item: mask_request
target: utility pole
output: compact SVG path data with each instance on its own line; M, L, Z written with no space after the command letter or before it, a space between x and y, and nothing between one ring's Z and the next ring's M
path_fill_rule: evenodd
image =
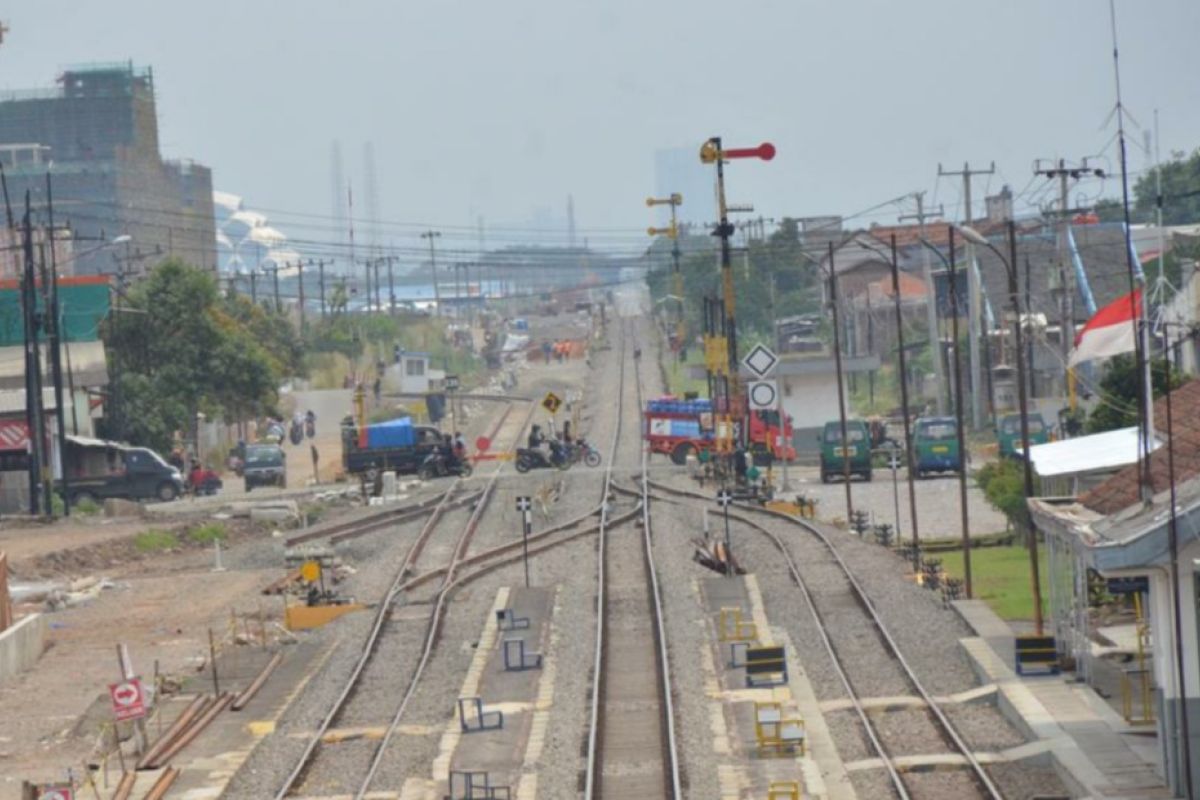
M945 395L947 388L939 328L936 301L936 294L929 249L925 246L921 247L923 259L923 277L926 283L927 323L930 351L934 365L937 388L936 399L937 414L943 416L946 410ZM920 239L927 239L925 224L927 219L944 216L944 207L939 205L936 211L926 212L924 206L925 190L912 193L917 205L917 214L901 215L898 220L902 222L912 219L918 220Z
M967 263L970 325L968 331L972 397L972 426L976 431L983 427L982 361L980 352L981 340L986 348L986 322L983 318L979 278L974 266L974 253L972 245L968 240ZM994 161L987 170L972 170L966 162L961 171L946 171L939 162L938 177L961 176L963 180L964 204L964 224L969 227L973 222L972 211L971 178L977 175L989 175L995 172Z
M377 256L374 260L374 272L376 311L382 311L381 291L380 272L380 264L384 257Z
M839 407L840 445L843 451L843 473L846 502L846 521L848 526L853 518L853 511L850 466L850 458L845 455L849 446L847 422L847 414L841 353L840 324L838 309L837 278L835 263L835 247L831 240L829 244L829 292L833 334L833 343Z
M277 314L281 309L279 282L279 266L277 263L272 267L270 269L273 276L274 309Z
M36 308L35 269L30 191L25 192L25 212L23 220L23 242L24 262L21 288L23 317L26 401L26 421L29 437L29 453L28 468L30 499L30 514L36 516L40 510L39 496L41 472L41 459L43 443L42 433L41 378L38 338L38 325Z
M953 226L948 226L949 261L947 261L949 298L951 321L952 356L955 426L960 452L959 481L960 518L963 555L965 588L967 599L973 599L973 590L971 559L971 544L968 513L967 452L964 424L962 374L960 361L958 292L955 262L955 232ZM926 250L931 246L926 242Z
M428 239L430 248L431 268L436 311L436 316L442 316L442 311L436 266L435 239L441 236L440 232L434 230L430 230L420 234L421 238Z
M1074 290L1073 269L1069 268L1069 179L1077 180L1086 175L1105 176L1103 169L1089 169L1086 156L1079 167L1069 167L1064 159L1049 162L1051 166L1043 167L1041 158L1034 164L1034 175L1059 180L1059 218L1057 226L1057 246L1060 326L1060 349L1064 365L1068 362L1074 339ZM1076 404L1073 389L1073 370L1068 367L1064 382L1065 393L1069 395L1072 411Z
M257 269L251 269L249 273L251 289L252 304L257 305Z
M327 312L325 286L325 261L322 259L318 261L320 309L322 318L326 316ZM312 261L310 258L309 262L311 267Z
M49 321L49 343L55 401L56 424L59 440L59 455L64 516L70 516L71 503L67 459L66 434L63 389L61 316L59 310L58 275L57 270L52 185L51 174L46 172L46 186L48 210L48 230L50 257L50 274L47 289L49 301L45 306ZM74 397L72 392L71 401L74 409Z
M396 312L396 298L394 288L394 280L393 265L395 260L395 256L387 256L387 271L389 286L389 313L394 316Z
M908 380L903 328L902 304L900 290L898 261L895 234L893 233L890 241L891 251L891 270L897 331L897 342L899 370L899 378L906 449L908 487L913 540L914 573L920 572L920 543L915 488L914 468L915 464L907 384Z
M305 327L305 302L304 279L304 263L302 258L297 264L299 311L299 321L301 338L303 338Z

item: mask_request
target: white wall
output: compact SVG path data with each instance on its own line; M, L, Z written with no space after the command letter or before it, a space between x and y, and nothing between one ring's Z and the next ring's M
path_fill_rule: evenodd
M831 374L790 375L782 378L783 404L785 412L793 417L793 427L798 430L822 426L825 422L839 418L837 383Z

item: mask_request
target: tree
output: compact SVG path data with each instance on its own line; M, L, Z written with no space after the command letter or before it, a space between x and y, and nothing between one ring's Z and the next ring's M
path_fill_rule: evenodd
M1100 383L1100 403L1092 412L1087 421L1087 433L1096 433L1138 425L1138 391L1139 383L1135 359L1132 354L1123 354L1110 359L1106 372ZM1167 362L1162 359L1154 359L1151 364L1153 395L1156 400L1167 392ZM1177 371L1172 371L1171 390L1178 388L1183 382Z
M1162 164L1163 224L1168 225L1192 224L1200 220L1200 147L1189 155L1181 151L1173 152L1170 159ZM1132 223L1151 223L1155 221L1158 196L1158 178L1156 169L1149 169L1132 186L1132 199L1130 213ZM1102 222L1120 222L1124 219L1120 198L1104 198L1097 203L1095 209Z
M228 418L274 406L283 363L263 346L263 333L238 320L222 303L212 274L172 258L155 269L147 278L127 291L120 308L105 322L102 332L108 355L112 383L104 427L107 435L164 450L169 448L175 430L189 430L198 412Z

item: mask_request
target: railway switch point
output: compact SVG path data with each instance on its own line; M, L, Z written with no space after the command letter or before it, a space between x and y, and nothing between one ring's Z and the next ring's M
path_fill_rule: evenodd
M750 688L759 688L785 685L788 681L788 673L784 647L780 646L769 647L747 648L745 660L746 676L746 686Z
M510 800L511 796L510 788L506 786L491 786L489 773L481 771L451 771L449 778L449 794L444 796L444 800Z
M719 636L721 642L749 642L758 640L757 625L751 621L744 621L742 609L735 607L727 607L720 610L719 625Z
M503 711L485 711L480 697L460 697L457 702L461 730L465 733L502 729L504 721ZM473 797L486 795L469 795Z
M801 800L801 793L799 783L795 782L784 781L782 782L772 782L769 787L767 795L767 800Z
M521 671L531 669L540 669L542 665L542 654L533 652L526 652L526 643L524 639L509 638L503 640L503 655L505 671Z
M506 632L524 629L530 628L530 619L527 617L517 617L512 608L506 608L496 611L498 626L498 630Z

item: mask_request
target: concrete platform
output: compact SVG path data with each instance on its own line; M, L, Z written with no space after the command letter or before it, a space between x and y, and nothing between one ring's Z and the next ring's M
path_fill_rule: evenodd
M999 687L998 706L1011 723L1045 749L1061 779L1076 796L1136 798L1172 798L1155 765L1141 757L1145 751L1138 737L1120 732L1123 722L1110 713L1101 699L1087 697L1094 694L1086 685L1071 683L1069 677L1049 675L1017 676L1012 666L1014 655L1014 634L1010 627L981 600L960 600L952 605L977 635L960 641L982 681L993 682Z
M708 617L709 646L703 654L708 695L712 700L711 727L722 798L765 797L771 781L798 781L803 787L803 797L851 800L856 797L850 778L827 729L820 706L800 664L799 655L784 630L770 625L757 581L752 574L735 578L715 577L702 579L699 587ZM730 643L720 641L719 618L721 608L740 608L744 619L754 623L758 637L757 646L783 645L787 657L788 683L776 687L747 688L744 669L729 667ZM806 735L806 753L776 757L761 757L756 748L754 702L781 702L786 716L798 716L804 720Z
M552 699L554 674L552 644L553 619L557 589L501 587L485 621L471 665L458 692L458 697L481 697L485 713L500 711L504 716L502 729L463 732L456 707L448 710L454 714L442 731L439 749L427 778L408 778L400 792L400 800L433 800L447 795L450 772L459 770L486 771L493 786L509 786L514 798L536 797L536 764L541 752ZM513 671L504 670L504 639L524 639L527 656L535 652L543 655L542 668ZM528 619L528 627L510 631L499 630L496 612L511 607L516 617Z

